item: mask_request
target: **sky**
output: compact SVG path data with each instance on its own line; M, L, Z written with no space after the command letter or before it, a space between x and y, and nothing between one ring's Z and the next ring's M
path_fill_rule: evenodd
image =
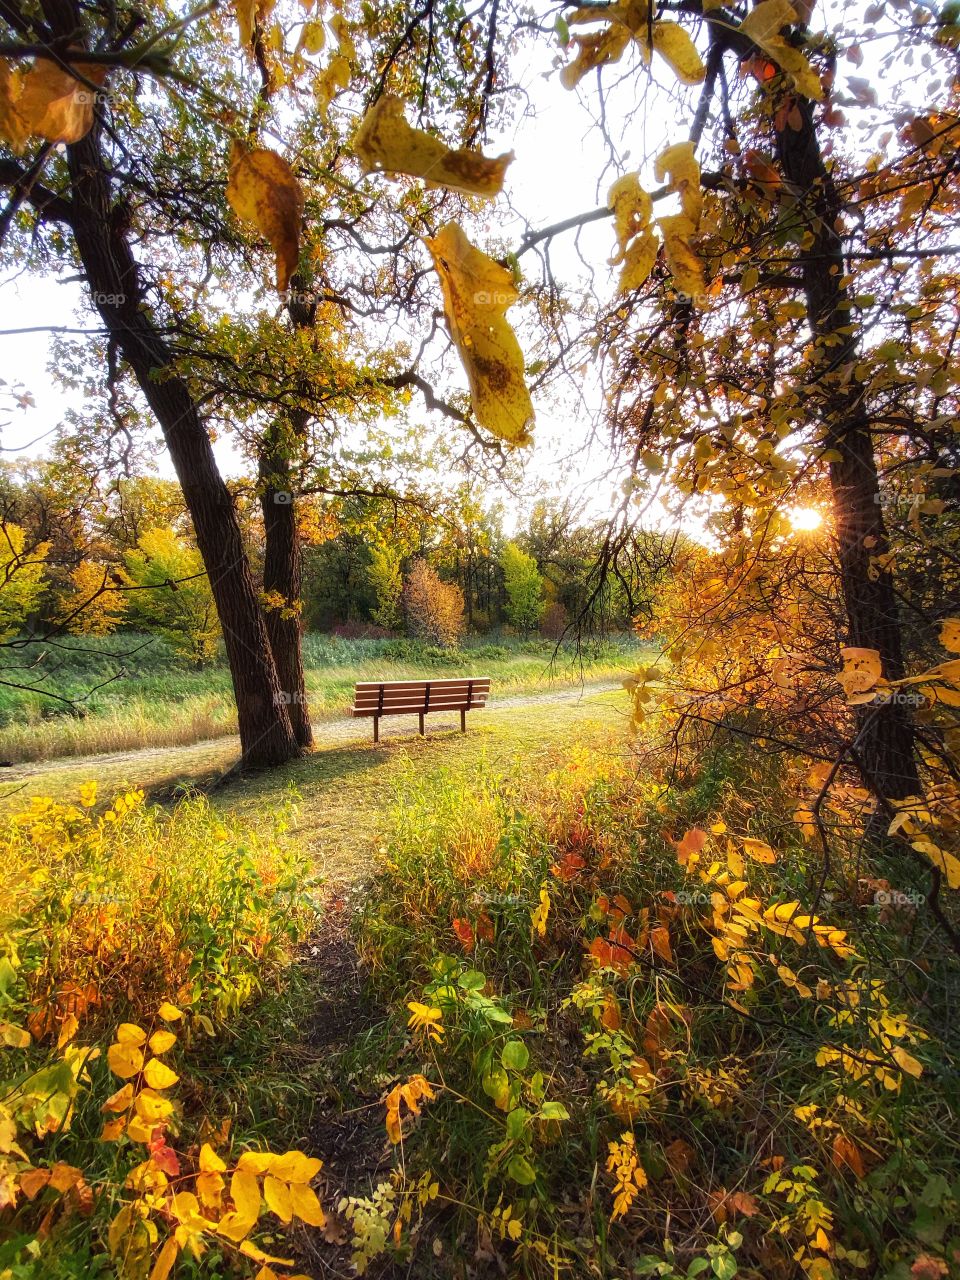
M488 155L512 149L517 156L508 171L505 191L490 207L476 240L508 238L517 244L524 225L542 226L597 206L614 175L608 175L600 190L597 179L608 159L585 104L592 100L594 86L584 81L583 94L562 89L553 60L557 54L544 50L540 64L523 67L520 80L535 108L536 117L520 116L510 130L491 136L484 149ZM44 327L52 324L93 331L100 320L83 302L79 283L31 275L8 275L0 284L0 378L21 386L32 398L33 406L0 415L0 439L7 459L22 451L34 455L44 452L68 409L82 407L82 394L62 388L51 373L50 335ZM587 459L583 447L585 427L582 405L568 413L560 406L539 406L535 445L528 464L532 477L563 490L571 488L574 475L581 484L603 471L610 461L599 448ZM583 230L578 248L597 267L602 281L607 259L613 251L612 225L605 222ZM556 275L573 280L584 271L570 234L551 247ZM224 473L236 474L243 465L226 436L214 444ZM461 371L451 365L450 386L466 387ZM168 459L161 453L156 460L161 474L171 474ZM522 262L539 270L529 254ZM655 138L653 152L667 141ZM264 270L270 271L269 256L264 253ZM601 507L609 506L609 496L603 497Z

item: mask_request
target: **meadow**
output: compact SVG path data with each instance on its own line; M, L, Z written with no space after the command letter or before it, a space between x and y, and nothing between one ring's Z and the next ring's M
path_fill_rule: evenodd
M47 799L13 795L0 834L0 1023L0 1182L14 1211L0 1244L0 1274L18 1280L106 1277L402 1277L711 1276L721 1280L937 1280L957 1273L960 1164L955 1128L958 1054L948 1015L960 986L960 966L924 907L922 877L892 862L866 887L853 865L838 867L825 898L818 893L819 859L787 801L805 786L796 770L723 737L681 776L641 755L620 690L536 705L502 705L477 718L469 733L398 734L382 743L329 741L288 769L237 780L210 792L174 785L173 761L146 770L147 793L81 780L81 767L43 777Z
M24 645L16 650L17 671L8 678L37 687L32 691L0 685L0 758L17 762L185 745L234 733L237 725L229 674L222 660L198 670L185 665L159 636L125 633L106 637L67 637L53 645ZM558 648L549 640L466 640L461 649L445 650L402 640L342 639L332 635L308 634L304 641L304 661L312 716L319 721L344 715L351 703L354 682L365 679L394 680L473 673L493 676L498 694L516 695L574 686L583 680L620 679L628 673L640 646L630 637L582 648ZM58 700L45 696L42 689L58 695Z

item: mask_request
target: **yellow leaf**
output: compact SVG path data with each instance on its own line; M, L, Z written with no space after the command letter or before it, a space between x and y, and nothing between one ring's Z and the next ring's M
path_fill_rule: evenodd
M126 1132L131 1141L144 1144L149 1144L153 1138L154 1132L157 1127L155 1123L146 1120L139 1115L134 1114L127 1123Z
M737 880L741 880L745 872L745 865L743 859L730 841L728 841L726 857L727 867L732 876Z
M175 1238L171 1236L165 1242L150 1274L150 1280L167 1280L175 1263L179 1250L179 1246Z
M162 1029L153 1033L149 1041L149 1047L152 1053L157 1054L163 1054L173 1046L177 1040L176 1034L167 1030Z
M171 1022L179 1020L183 1018L183 1012L169 1002L163 1001L158 1010L158 1015L164 1022Z
M650 196L641 188L637 174L626 174L616 181L609 190L607 202L614 215L614 222L618 245L617 253L610 260L611 265L622 264L618 286L619 292L626 292L640 287L650 275L659 251L659 243L650 226L653 205Z
M303 192L288 162L275 152L264 149L247 150L235 140L231 145L229 176L226 192L228 201L239 218L252 226L266 238L276 253L277 269L277 290L282 293L287 289L290 277L297 269L304 199Z
M247 1240L242 1240L239 1245L240 1252L255 1261L266 1263L274 1263L288 1267L294 1265L294 1260L270 1255ZM292 1276L289 1280L296 1280Z
M940 635L940 643L951 652L960 653L960 618L947 618L942 621Z
M227 1167L225 1163L209 1143L203 1143L199 1155L199 1167L202 1173L223 1173Z
M322 1227L326 1221L326 1217L315 1192L310 1187L300 1183L294 1183L289 1187L293 1211L296 1216L309 1225L317 1227Z
M270 1168L270 1172L276 1177L288 1183L307 1183L315 1177L322 1167L322 1161L314 1157L309 1157L299 1151L293 1150L276 1157Z
M137 1074L143 1066L144 1056L141 1050L134 1045L117 1043L111 1045L107 1052L107 1061L112 1071L122 1079L127 1079Z
M125 1045L141 1046L147 1038L146 1032L141 1028L135 1024L127 1023L121 1023L117 1029L116 1038L118 1044Z
M861 694L873 689L882 676L882 667L879 652L874 649L851 646L841 648L840 653L843 664L843 669L837 678L848 698L856 694ZM773 0L764 0L765 3Z
M797 13L788 0L762 0L747 15L740 24L740 32L746 36L773 60L789 78L800 93L819 102L823 97L823 88L819 78L804 55L790 44L781 33L782 27L797 22Z
M64 1046L70 1043L76 1035L79 1025L76 1015L71 1013L67 1016L62 1025L59 1032L57 1042L57 1048L62 1050Z
M534 417L530 396L525 383L523 355L515 335L504 314L518 297L510 272L474 246L456 223L448 222L433 239L426 239L441 285L447 322L468 378L473 409L479 424L515 446L530 443L529 429Z
M144 1079L151 1088L161 1090L169 1088L179 1080L179 1075L157 1058L151 1058L144 1069Z
M121 1116L105 1123L101 1132L100 1141L107 1142L118 1141L126 1126L126 1118Z
M918 839L911 842L911 847L929 859L934 866L938 867L945 877L951 889L960 889L960 859L927 839Z
M659 20L653 24L653 49L665 59L683 85L694 85L703 81L706 73L705 67L690 36L685 29L675 22Z
M29 137L38 136L52 143L74 143L86 135L93 123L96 91L53 60L41 57L25 72L12 69L7 62L0 63L0 133L14 150L20 150ZM85 63L82 68L70 68L95 85L100 86L106 77L107 68Z
M762 841L750 838L744 838L742 842L745 853L755 861L767 865L776 863L776 853L769 845Z
M402 173L426 179L428 188L441 187L491 198L497 195L502 188L506 169L514 157L511 151L493 159L467 149L452 150L437 138L408 124L401 99L391 93L381 96L366 112L354 142L354 149L366 172Z
M264 1198L269 1209L273 1211L282 1222L289 1223L293 1215L291 1200L291 1191L285 1183L271 1175L267 1175L264 1180L263 1189Z
M81 784L79 788L79 798L81 806L85 808L91 807L96 803L97 789L98 785L96 780L90 780Z
M694 143L686 141L668 147L659 154L655 162L655 178L661 182L669 178L670 189L680 194L682 211L695 226L699 225L702 208L701 181L700 167L696 159Z
M252 1224L256 1221L259 1215L261 1204L261 1198L256 1175L239 1170L231 1177L230 1194L238 1215Z
M595 68L619 61L631 40L631 31L625 26L615 22L601 32L575 36L572 41L577 50L575 60L563 68L560 78L564 88L573 89L585 75Z
M154 1125L169 1117L174 1112L174 1104L167 1098L149 1088L143 1090L138 1094L134 1105L136 1112L144 1121Z
M923 1069L922 1064L898 1044L891 1049L891 1056L902 1070L913 1077L918 1078L922 1075Z
M667 266L673 276L677 290L695 303L702 299L706 289L702 262L690 242L696 231L695 224L683 213L660 218L658 222L664 241L664 251Z

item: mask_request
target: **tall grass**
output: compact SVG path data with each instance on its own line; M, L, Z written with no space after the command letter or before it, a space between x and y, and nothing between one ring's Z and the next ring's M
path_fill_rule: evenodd
M2 678L31 688L0 687L0 758L16 763L61 757L182 746L236 732L236 720L229 671L222 660L200 671L185 666L162 640L149 636L126 634L102 638L75 638L53 646L27 645L6 662ZM495 693L522 693L577 683L582 678L615 677L630 665L637 646L629 639L596 647L581 654L570 648L558 653L551 641L502 639L495 643L473 640L452 652L400 640L352 639L312 633L304 638L304 656L311 711L316 719L338 718L350 706L353 684L359 679L407 679L450 676L471 672L495 677Z

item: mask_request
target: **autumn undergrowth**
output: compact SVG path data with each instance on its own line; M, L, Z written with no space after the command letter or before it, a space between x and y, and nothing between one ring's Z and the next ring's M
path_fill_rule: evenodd
M825 883L816 836L793 816L804 775L782 760L756 757L729 743L715 748L679 780L575 749L557 751L553 769L526 781L489 769L437 770L405 783L381 865L358 926L358 947L392 1020L389 1055L351 1068L352 1081L388 1081L387 1087L353 1085L353 1105L380 1100L395 1160L391 1176L345 1197L341 1209L353 1224L356 1265L371 1272L397 1257L419 1276L570 1275L914 1280L960 1274L960 1142L955 1125L959 1054L950 1033L960 970L909 866L865 860L859 844L834 860Z
M67 637L54 646L31 644L17 651L5 679L34 686L33 690L0 686L0 759L17 762L70 756L180 746L237 732L229 671L222 659L200 670L185 665L159 637L136 634L117 634L107 637ZM520 694L626 674L636 657L638 644L629 638L556 652L553 641L499 636L491 643L480 637L468 639L460 649L444 650L404 640L343 639L314 633L304 638L305 670L312 715L318 720L340 716L349 709L356 680L438 678L471 672L495 677L497 693Z
M291 989L288 973L297 945L317 926L320 889L289 833L294 797L251 825L214 810L204 798L186 798L167 812L144 804L142 792L128 792L102 804L90 782L70 805L37 798L0 828L0 1274L7 1280L31 1280L100 1275L137 1280L175 1275L272 1276L271 1246L287 1251L285 1223L320 1223L320 1205L309 1184L320 1162L301 1153L270 1154L269 1142L282 1136L283 1089L264 1066ZM242 1059L256 1054L257 1078L270 1097L257 1093Z

